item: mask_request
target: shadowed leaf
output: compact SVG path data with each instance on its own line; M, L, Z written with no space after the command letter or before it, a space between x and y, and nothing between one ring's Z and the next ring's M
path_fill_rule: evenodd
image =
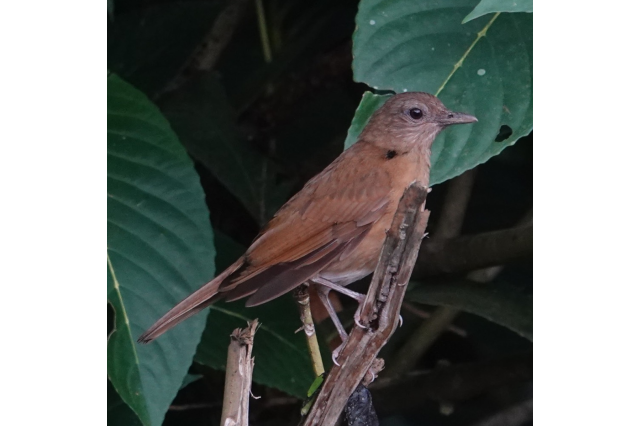
M108 284L108 301L114 309L115 327L108 340L108 376L121 397L136 413L145 425L160 425L166 411L181 385L189 367L204 326L206 315L192 317L147 346L135 342L136 338L157 319L213 275L213 240L203 193L191 161L159 110L140 92L114 75L109 75L108 80L107 268Z
M471 313L475 314L508 328L533 342L533 299L531 295L527 295L507 286L490 284L481 284L468 281L431 285L427 284L418 284L411 290L407 292L406 298L411 301L438 306L450 306Z

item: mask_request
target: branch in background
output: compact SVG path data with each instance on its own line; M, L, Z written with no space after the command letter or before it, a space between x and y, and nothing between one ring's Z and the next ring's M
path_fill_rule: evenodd
M463 401L473 398L497 387L532 380L533 376L533 352L505 358L475 363L463 364L444 367L439 367L427 372L414 372L401 376L380 378L370 388L374 399L386 402L378 408L378 414L383 416L413 408L424 404L428 401L444 402Z
M533 401L530 399L519 404L512 406L489 417L480 422L474 424L473 426L519 426L527 422L532 422L533 418Z
M471 195L477 172L477 168L474 168L451 180L447 185L447 192L443 204L439 221L434 231L432 239L436 240L444 240L453 238L459 236L463 225L469 200Z
M437 308L430 319L425 320L397 352L387 372L391 375L400 375L413 369L418 362L442 333L448 329L459 312L456 308L446 306ZM453 238L460 234L477 172L477 169L472 169L455 178L448 184L446 197L443 205L441 217L435 229L433 240L438 241Z
M370 369L379 370L381 362L374 363L381 348L385 345L397 326L399 313L406 288L426 226L429 214L423 207L427 193L427 189L413 183L405 192L400 202L382 249L380 259L361 310L361 321L367 328L353 327L337 360L340 365L332 368L308 416L303 425L334 425L342 412L349 397L363 380Z
M444 331L448 330L452 322L458 314L460 310L450 307L438 307L431 315L429 319L425 320L399 350L396 351L396 355L384 375L394 376L405 373L413 369L426 352L437 339Z
M414 272L413 279L420 279L432 275L444 273L460 273L482 268L501 265L521 259L531 258L533 254L533 225L527 225L501 230L460 237L442 241L430 240L423 242L419 257Z
M418 317L425 320L431 318L433 314L429 312L418 307L414 304L405 300L403 303L402 309L407 312L409 312ZM454 325L449 325L447 331L462 337L467 337L467 332L463 329Z
M488 283L494 280L504 268L504 264L476 270L471 272L467 275L467 279L477 282L482 283ZM516 226L517 227L532 226L533 222L533 211L531 208L519 221Z
M251 391L252 376L254 364L254 360L251 355L255 333L258 326L258 320L256 319L248 323L248 328L242 329L238 328L233 331L231 335L231 340L228 351L226 370L225 387L222 411L221 426L248 426L249 410L249 399Z
M314 373L316 377L320 376L325 372L320 352L316 333L311 312L310 302L310 298L307 286L303 285L297 288L294 292L294 297L299 306L300 312L300 318L303 325L298 331L302 330L305 333L307 345L312 362Z
M210 30L205 37L202 42L179 71L177 75L172 79L162 91L156 94L156 98L163 94L176 90L185 84L192 76L201 72L205 72L213 70L222 53L230 41L247 6L249 0L231 0L227 6L218 16L215 20Z

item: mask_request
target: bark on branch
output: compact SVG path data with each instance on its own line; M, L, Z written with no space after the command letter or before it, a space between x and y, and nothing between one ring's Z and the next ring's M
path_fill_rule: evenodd
M382 360L376 360L377 355L393 333L398 323L398 317L406 289L427 223L429 212L423 208L427 193L426 188L414 183L405 192L400 202L383 247L378 265L374 273L371 284L361 311L361 322L366 328L354 326L337 361L341 365L333 367L328 375L311 411L305 420L304 425L334 425L342 412L349 397L363 380L367 385L371 378L364 378L371 369L373 375L382 368Z
M255 333L258 326L258 320L256 319L249 323L247 328L243 329L235 329L231 335L231 341L228 350L225 385L221 422L221 426L248 426L249 410L249 399L251 390L252 376L254 364L254 360L251 355Z

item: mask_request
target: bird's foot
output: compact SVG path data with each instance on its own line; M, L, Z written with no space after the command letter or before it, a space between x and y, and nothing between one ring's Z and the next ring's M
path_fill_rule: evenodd
M357 309L354 315L354 323L359 327L363 329L369 328L368 327L368 325L363 324L361 321L361 309L362 305L360 304Z
M337 359L341 353L346 343L346 341L345 339L332 353L332 359L333 363L337 366L338 366L342 365L338 363Z
M363 329L369 328L368 327L368 325L363 324L361 320L360 307L356 310L356 312L354 316L354 323L359 327ZM398 317L399 327L403 327L403 318L400 314Z

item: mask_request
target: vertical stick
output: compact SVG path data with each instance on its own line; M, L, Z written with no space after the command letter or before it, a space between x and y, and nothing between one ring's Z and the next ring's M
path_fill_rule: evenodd
M258 320L256 319L248 323L248 328L242 329L238 328L233 331L231 335L231 340L228 351L224 397L222 409L221 426L248 426L249 401L254 363L254 358L250 358L253 346L253 341L258 325Z
M325 372L320 352L310 307L310 298L307 286L302 285L297 288L294 293L294 297L299 305L300 313L300 318L303 324L301 328L305 333L308 349L311 357L314 373L316 377L321 375Z

